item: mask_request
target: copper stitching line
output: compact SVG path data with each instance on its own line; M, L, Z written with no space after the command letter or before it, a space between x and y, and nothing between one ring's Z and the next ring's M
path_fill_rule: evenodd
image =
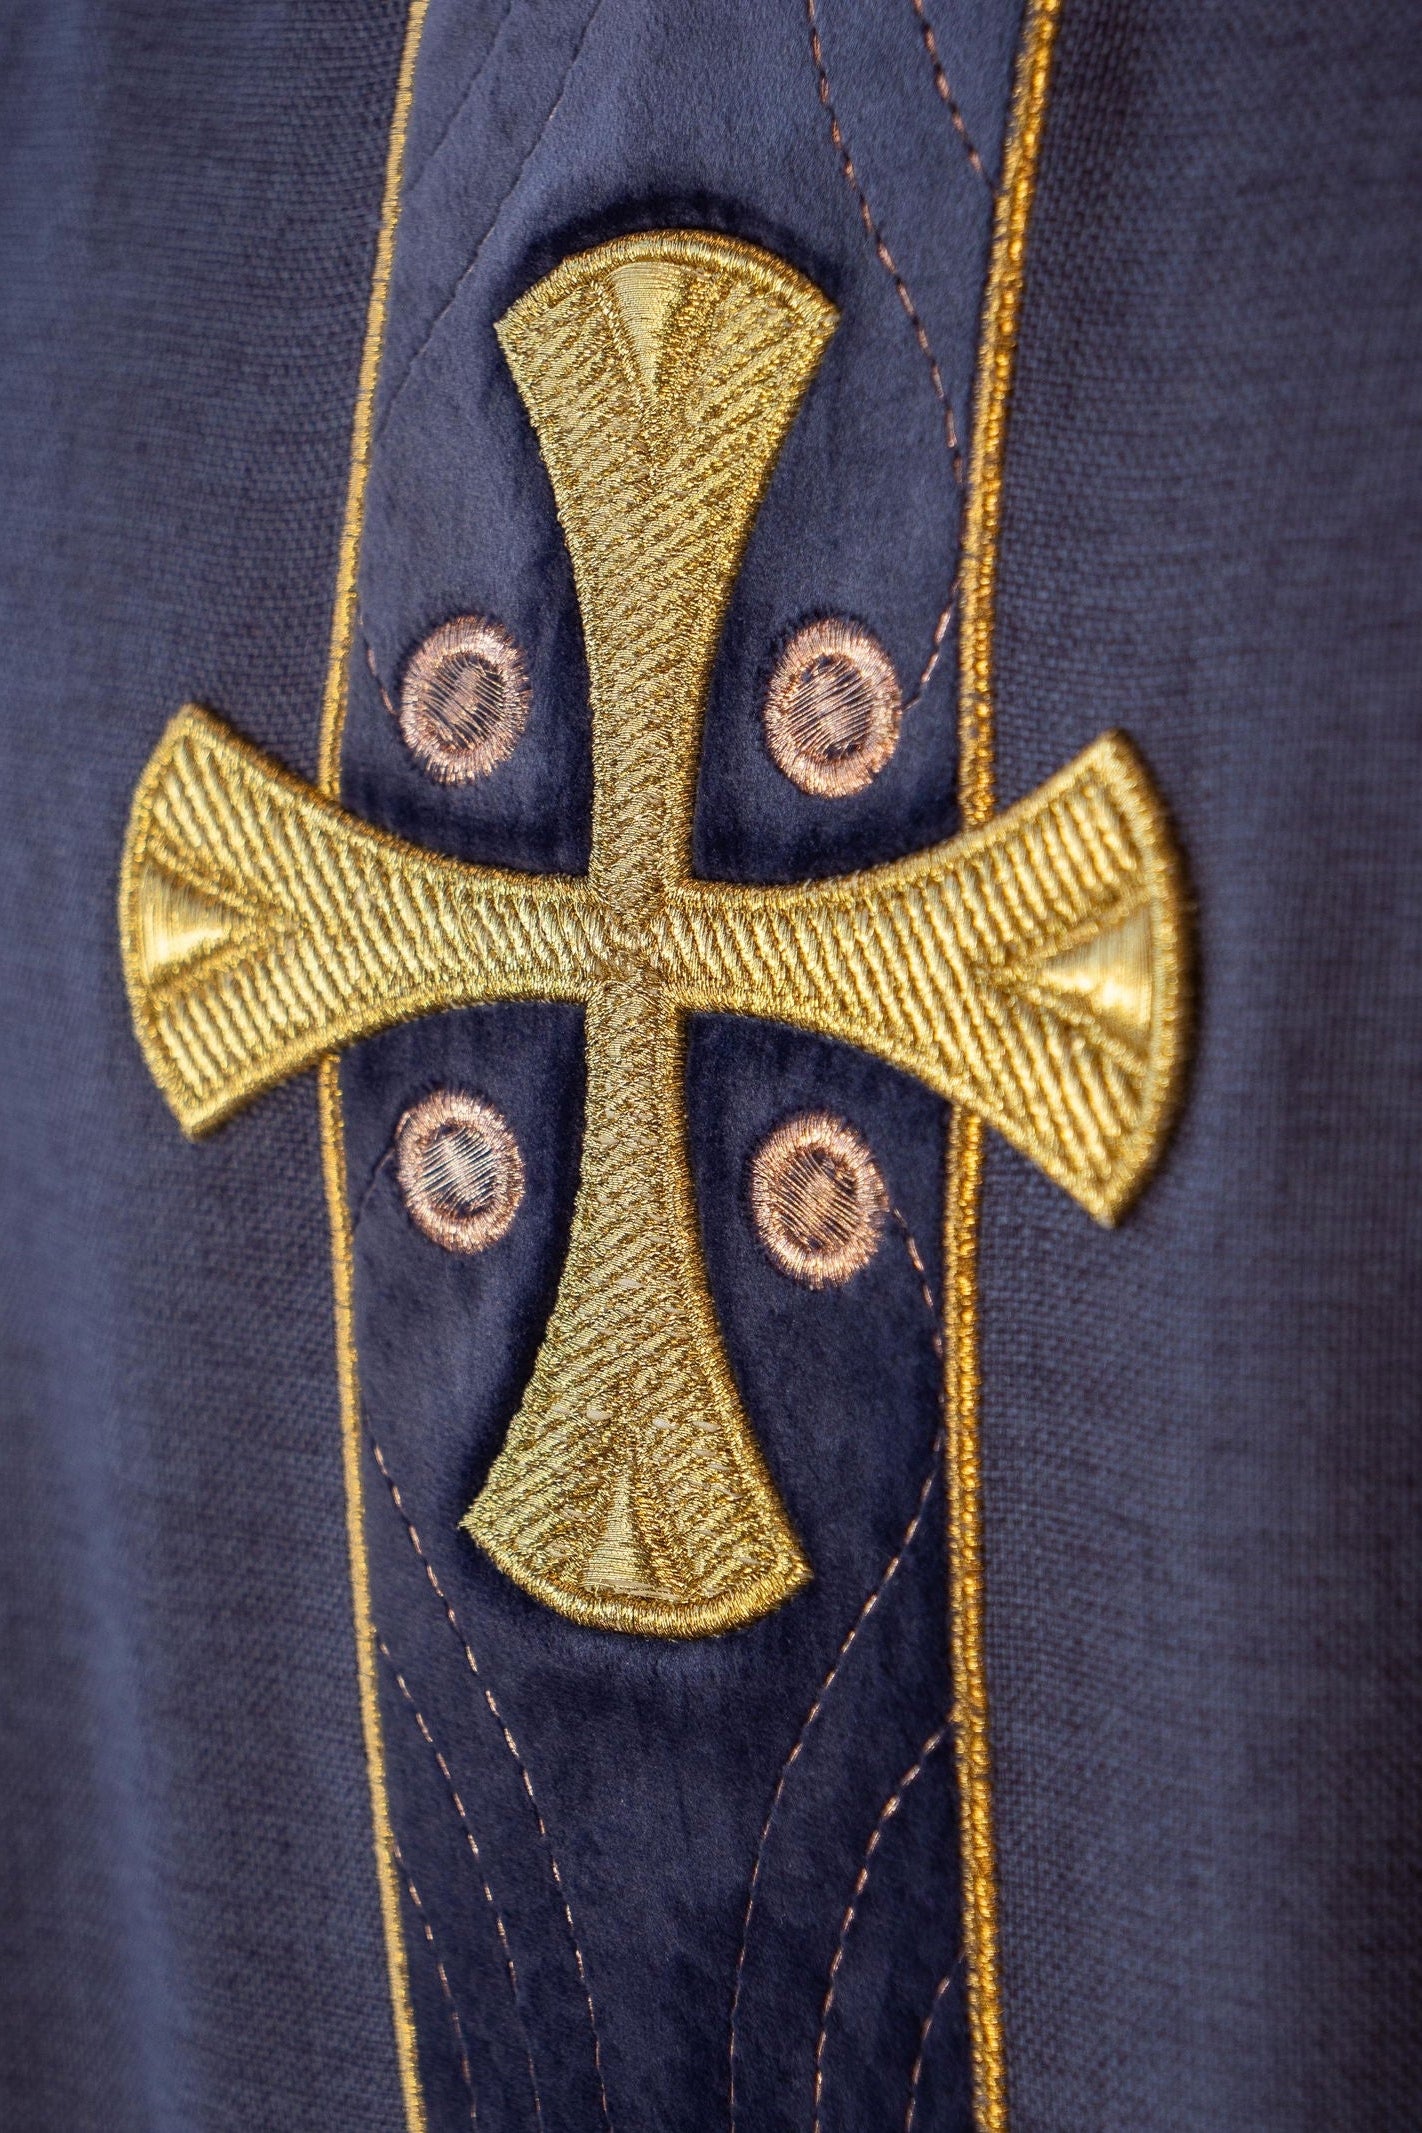
M877 1817L841 1923L821 2010L820 2025L816 2043L814 2085L814 2133L822 2133L823 2072L829 2022L835 2001L844 1952L886 1828L901 1807L904 1797L921 1776L929 1760L951 1732L947 1723L939 1726L922 1747L916 1759L900 1779Z
M946 602L938 618L931 641L929 656L912 693L904 702L902 708L903 716L915 709L922 700L941 660L944 644L956 610L959 587L959 572L955 570Z
M935 1433L928 1470L913 1512L900 1543L841 1644L780 1771L768 1811L757 1842L743 1920L732 1995L729 2046L729 2104L731 2133L735 2130L736 2099L736 2031L748 1946L750 1924L755 1906L765 1849L790 1773L821 1714L829 1692L859 1634L896 1575L917 1534L939 1470L945 1439L942 1423ZM912 1265L919 1275L923 1295L934 1321L935 1354L942 1354L937 1311L917 1244L897 1208L892 1211L902 1229Z
M965 1956L961 1951L953 1965L938 1983L920 2030L919 2044L910 2079L910 2086L902 2133L911 2133L917 2112L918 2094L924 2068L929 2037L943 2001L964 1964Z
M964 1896L964 1934L977 2133L1008 2133L1007 2076L999 1968L997 1875L987 1703L977 1258L982 1187L983 1127L980 1117L955 1106L951 1121L946 1220L948 1366L945 1373L952 1646ZM963 548L963 617L960 632L959 790L965 828L983 826L995 812L992 671L995 588L1006 432L1030 216L1054 44L1063 0L1030 0L1016 66L1002 190L998 196L977 373L980 380Z
M352 1216L351 1228L353 1236L364 1217L369 1201L384 1173L394 1160L396 1152L393 1138L374 1168Z
M935 86L941 99L948 109L951 121L972 167L991 193L995 193L995 187L968 132L962 113L953 95L940 56L934 31L924 11L923 0L910 0L918 20L923 43L932 67Z
M422 1737L434 1756L457 1816L496 1927L518 2023L523 2037L537 2124L543 2126L543 2114L530 2037L522 2009L516 1967L503 1918L490 1887L477 1839L451 1770L383 1637L378 1637L378 1647Z
M511 14L512 0L504 0L500 18L483 57L477 64L459 100L436 141L416 169L410 173L407 190L412 196L439 157L450 135L487 70L494 61L497 48Z
M834 104L823 53L818 16L818 0L805 0L819 99L828 114L831 138L839 157L842 172L857 200L861 221L881 265L889 275L929 369L933 387L943 409L945 432L956 484L963 487L963 465L955 414L946 392L940 368L925 327L910 292L871 209L845 139Z
M378 668L375 654L363 622L360 626L361 637L365 648L365 657L367 666L376 684L383 706L392 719L398 716L396 708L381 678Z
M736 2100L735 2085L736 2026L751 1923L766 1844L791 1770L799 1758L808 1735L822 1713L827 1695L859 1634L901 1566L919 1528L938 1473L943 1437L941 1427L935 1436L931 1461L914 1511L898 1547L873 1591L868 1595L822 1683L780 1773L757 1846L743 1921L732 2001L730 2052L730 2094L731 2124L734 2132Z
M928 367L933 387L943 411L945 437L955 484L960 491L964 483L963 462L955 415L946 391L939 365L913 298L873 215L839 123L824 58L816 0L805 0L819 99L828 114L832 142L838 154L841 170L857 201L860 218L881 265L889 275ZM957 577L956 570L932 637L929 658L905 710L914 708L922 697L935 671L956 601Z
M378 1444L367 1432L366 1439L428 1581L442 1607L446 1619L481 1690L486 1705L519 1772L545 1850L571 1940L575 1963L588 2011L603 2120L608 2133L613 2133L605 2086L595 2008L569 1902L549 1833L534 1794L529 1771L494 1697L483 1677L457 1616L440 1583Z
M471 2126L478 2127L478 2114L467 2042L444 1963L439 1953L432 1927L417 1887L410 1873L397 1839L392 1836L391 1842L394 1859L405 1881L406 1887L434 1962L441 1990L454 2032L460 2071L469 2100Z
M407 2133L427 2133L409 1981L407 1946L400 1912L375 1666L374 1638L359 1440L359 1397L355 1374L354 1321L354 1270L346 1176L345 1142L337 1063L329 1056L318 1066L318 1096L324 1178L332 1240L333 1303L348 1550L356 1650L358 1698L372 1814L372 1831L398 2064Z
M927 1270L915 1238L901 1210L895 1205L890 1210L890 1219L898 1225L910 1263L919 1281L921 1295L931 1315L933 1324L932 1343L935 1356L941 1363L945 1355L938 1303L928 1278Z

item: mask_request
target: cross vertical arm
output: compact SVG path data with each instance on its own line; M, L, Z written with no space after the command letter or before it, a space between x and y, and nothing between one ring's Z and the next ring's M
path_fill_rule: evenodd
M465 1524L471 1535L516 1581L560 1611L588 1624L675 1636L713 1634L764 1613L804 1584L810 1571L748 1424L729 1368L699 1252L691 1175L685 1151L685 1016L636 975L601 987L587 1008L585 1121L579 1194L557 1301L518 1413Z
M705 1279L687 1147L683 1010L663 987L653 958L661 913L689 874L694 787L712 662L740 554L779 448L836 321L832 305L791 269L748 246L707 234L667 232L620 240L569 260L519 300L497 329L538 438L573 563L589 663L595 790L590 880L621 958L588 1004L584 1150L567 1260L531 1382L465 1527L519 1584L583 1622L666 1635L702 1635L754 1619L796 1591L809 1569L742 1409Z
M724 615L746 538L790 423L836 324L837 314L824 295L781 262L737 241L692 231L622 239L566 260L511 308L496 329L536 433L572 561L588 659L595 771L590 882L618 914L637 919L690 872L691 823L706 695Z

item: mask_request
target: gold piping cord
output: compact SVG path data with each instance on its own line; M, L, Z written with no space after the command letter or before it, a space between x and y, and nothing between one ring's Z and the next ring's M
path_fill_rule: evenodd
M1008 2133L1008 2092L1000 1972L997 1875L987 1703L979 1340L978 1248L984 1129L980 1118L955 1105L951 1127L946 1204L946 1437L955 1735L959 1787L969 2014L977 2133ZM963 560L960 650L959 785L964 828L980 828L994 814L993 634L1007 428L1024 285L1027 240L1062 0L1029 0L1014 91L1002 187L998 198L979 360Z
M341 752L348 697L349 665L355 630L359 561L373 432L374 402L385 335L415 71L429 0L411 0L398 75L387 157L381 215L353 417L350 466L338 562L330 653L324 690L318 776L318 788L333 801L340 797Z
M364 1517L363 1453L353 1312L353 1261L338 1060L332 1055L322 1060L317 1069L324 1174L331 1228L336 1344L350 1571L357 1653L359 1693L393 2021L407 2133L426 2133L427 2123L419 2077L416 2041L389 1804L377 1686L375 1628L372 1614Z
M335 1337L359 1700L370 1794L378 1887L406 2133L427 2133L401 1911L401 1898L386 1778L365 1526L363 1437L354 1326L354 1272L338 1058L332 1054L319 1062L317 1078L322 1157L331 1235ZM350 467L339 551L331 638L323 701L318 782L326 797L339 800L341 752L357 601L358 568L371 449L375 392L384 341L416 63L429 0L411 0L399 66L385 168L381 212L352 427Z

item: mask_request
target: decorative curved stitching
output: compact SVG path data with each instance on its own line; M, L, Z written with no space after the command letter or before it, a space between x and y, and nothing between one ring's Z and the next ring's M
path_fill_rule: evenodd
M479 61L464 91L436 141L415 171L408 176L405 191L406 200L411 197L439 156L449 136L494 57L511 12L512 0L504 0L503 10L483 58Z
M929 369L932 386L943 410L944 428L955 482L961 490L964 478L961 448L954 411L947 395L938 361L912 296L871 209L843 133L832 96L819 27L818 0L805 0L812 58L816 73L819 98L828 115L831 138L838 155L842 172L857 201L861 221L881 265L889 275Z
M945 604L940 614L932 636L929 655L913 692L903 703L903 716L915 709L922 700L940 662L947 634L955 614L959 584L959 573L955 571Z
M829 1693L859 1635L900 1568L915 1539L940 1472L945 1436L941 1422L934 1438L928 1470L907 1527L895 1551L842 1642L802 1724L778 1776L767 1814L757 1841L743 1919L732 1993L729 2041L729 2113L731 2133L735 2133L737 2025L752 1918L756 1903L766 1847L792 1767L798 1761L810 1732L819 1720ZM918 1246L900 1211L894 1207L890 1216L899 1226L934 1327L935 1354L942 1358L939 1312Z
M569 1902L552 1842L534 1793L528 1768L493 1694L481 1674L479 1666L454 1609L442 1587L379 1446L367 1427L366 1440L424 1572L471 1672L479 1686L486 1705L517 1768L542 1841L565 1920L589 2018L602 2118L606 2133L613 2133L605 2084L595 2008Z
M815 2051L814 2092L814 2133L822 2133L823 2071L829 2021L834 2005L844 1953L888 1822L897 1814L905 1797L951 1730L945 1722L930 1736L881 1809L868 1843L841 1923L827 1981Z
M435 1965L440 1986L454 2033L461 2076L469 2099L470 2127L478 2127L478 2114L466 2037L450 1985L448 1975L437 1947L433 1931L417 1887L410 1874L397 1839L392 1832L390 1841L395 1861L401 1873Z
M951 1968L938 1983L927 2014L921 2026L918 2051L912 2071L903 2129L903 2133L912 2133L917 2110L918 2093L924 2067L929 2036L943 2000L962 1968L965 1960L965 1953L960 1953Z
M920 1249L902 1211L896 1205L890 1209L889 1219L895 1223L901 1234L910 1263L919 1282L921 1296L930 1315L933 1330L931 1337L934 1355L941 1363L944 1353L939 1306L930 1282Z
M905 1534L872 1593L867 1597L819 1689L779 1775L770 1806L758 1840L743 1919L732 2000L730 2046L730 2123L734 2133L736 2105L735 2076L736 2030L750 1928L766 1846L790 1772L802 1752L807 1737L821 1715L828 1694L858 1636L900 1568L907 1550L915 1539L939 1474L944 1432L940 1428L935 1435L929 1469Z
M961 111L953 95L940 56L934 31L924 11L923 0L909 0L919 23L923 43L932 67L935 85L941 99L948 109L951 121L972 167L991 193L995 195L996 189L969 134Z
M351 1225L353 1236L363 1218L369 1201L382 1175L396 1156L396 1145L393 1139L375 1166L353 1213Z
M602 11L604 0L595 0L564 73L556 96L539 130L494 211L468 262L458 277L445 303L432 321L423 339L406 364L388 399L376 426L372 448L378 445L388 425L397 402L444 320L452 309L465 283L477 266L487 243L559 110L593 24Z
M828 114L831 138L838 154L841 170L857 201L860 219L881 265L890 276L928 367L933 388L943 410L944 432L955 484L960 491L964 484L963 460L954 411L947 395L939 365L916 305L871 209L839 123L825 63L817 9L819 0L805 0L819 99ZM918 706L936 670L956 603L958 579L956 570L933 633L929 655L914 691L903 707L906 712Z
M375 682L386 712L394 719L398 717L398 713L381 677L377 665L376 656L363 620L359 625L361 638L365 648L366 664Z
M457 1816L497 1932L518 2024L523 2038L537 2124L543 2126L543 2111L528 2028L523 2012L515 1964L504 1921L490 1887L476 1837L447 1760L433 1738L432 1733L383 1637L377 1637L378 1648L422 1737L434 1757Z

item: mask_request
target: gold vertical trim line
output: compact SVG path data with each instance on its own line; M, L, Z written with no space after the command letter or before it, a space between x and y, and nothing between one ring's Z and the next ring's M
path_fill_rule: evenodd
M363 1456L354 1324L354 1270L338 1060L328 1055L318 1064L318 1078L323 1166L331 1227L337 1359L350 1573L357 1652L358 1688L394 2030L407 2133L426 2133L427 2121L420 2081L393 1830L390 1816L377 1681L375 1623L372 1615L364 1515Z
M1063 0L1030 0L1014 91L1002 189L998 199L978 367L978 386L963 553L960 652L960 795L964 828L981 827L995 812L992 665L998 549L1000 539L1006 438L1025 277L1028 226L1033 201L1055 41Z
M406 2133L427 2133L427 2118L421 2086L380 1715L365 1525L362 1428L354 1318L354 1264L338 1060L332 1054L319 1061L317 1076L322 1159L331 1236L334 1318L347 1525L360 1709L370 1795L379 1896ZM358 570L371 451L375 394L385 335L416 63L429 0L411 0L398 71L385 168L381 212L352 425L351 451L322 714L317 784L328 799L339 800L342 742L357 604Z
M996 1864L986 1679L978 1318L978 1241L984 1130L982 1119L955 1105L950 1128L946 1218L945 1273L946 1448L951 1608L954 1736L960 1800L960 1841L963 1877L963 1926L977 2133L1007 2133L1007 2083L999 1972Z
M356 619L358 572L373 431L374 402L385 336L415 71L429 0L411 0L396 87L387 155L381 213L352 426L350 466L339 554L330 651L324 691L317 786L327 798L340 799L341 749L347 704L349 667Z
M1008 2089L1000 1971L997 1873L987 1688L983 1534L978 1254L984 1131L982 1119L956 1106L951 1124L945 1218L945 1407L955 1733L964 1883L964 1930L977 2133L1008 2133ZM993 639L1007 428L1025 277L1027 241L1062 0L1029 0L1014 89L1002 189L998 197L980 350L963 558L960 653L959 786L964 829L982 827L995 813Z

